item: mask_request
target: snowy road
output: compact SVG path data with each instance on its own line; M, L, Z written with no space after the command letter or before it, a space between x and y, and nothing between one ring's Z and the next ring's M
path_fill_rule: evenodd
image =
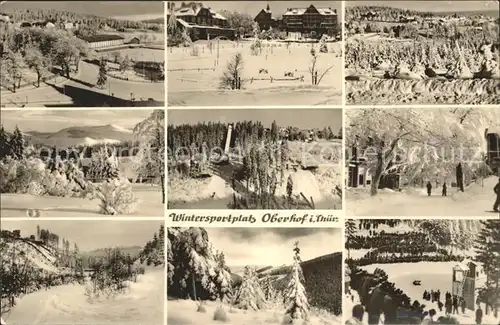
M346 202L348 216L466 216L470 217L479 216L493 217L499 215L492 210L495 198L493 188L498 181L498 177L491 177L484 180L484 187L480 184L473 184L463 192L456 192L456 188L448 188L448 196L444 197L441 196L441 189L435 189L433 195L428 197L425 189L409 189L402 192L398 192L382 190L376 196L372 197L369 194L369 188L352 190L352 189L347 190Z
M138 283L131 283L127 293L112 299L102 300L90 302L85 295L85 287L77 285L66 285L54 287L47 291L42 290L26 296L20 299L8 315L1 315L8 325L33 325L44 324L48 325L65 324L86 324L93 323L98 324L135 325L139 324L158 325L163 324L164 294L164 269L151 269L138 279Z

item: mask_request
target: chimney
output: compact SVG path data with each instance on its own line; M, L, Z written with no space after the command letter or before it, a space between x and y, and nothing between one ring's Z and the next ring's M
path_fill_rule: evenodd
M337 9L334 9L333 11L336 15L337 13Z

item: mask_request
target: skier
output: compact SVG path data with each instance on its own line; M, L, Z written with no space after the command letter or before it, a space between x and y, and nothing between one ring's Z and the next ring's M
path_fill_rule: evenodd
M500 204L500 177L499 180L497 184L495 185L494 190L494 191L496 195L496 200L494 204L493 210L496 212L500 211L499 210Z
M429 181L428 181L426 186L427 188L427 192L428 196L431 196L432 186L431 182Z
M447 187L446 183L443 183L442 192L442 196L447 196Z

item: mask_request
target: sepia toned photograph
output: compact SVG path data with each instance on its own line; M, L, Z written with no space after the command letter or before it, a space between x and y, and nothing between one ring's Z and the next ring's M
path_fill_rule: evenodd
M140 324L163 325L165 296L164 290L165 250L165 229L162 221L72 221L62 220L54 221L38 220L12 221L2 220L0 235L0 252L2 257L0 261L1 299L1 325L30 324L34 325L49 324L108 324L125 325Z
M334 325L342 323L342 234L340 228L201 228L194 227L185 228L174 227L167 229L168 276L167 281L167 321L168 325L229 324L235 325L252 324L289 324Z
M242 209L311 210L315 209L342 210L342 109L218 109L174 110L170 109L168 113L167 146L168 178L167 193L168 209Z
M494 325L500 322L498 297L500 260L496 257L500 240L500 220L476 220L456 219L445 220L431 219L426 220L406 219L364 219L356 220L348 219L345 224L345 249L344 253L346 268L344 310L348 320L346 324L368 324L372 325L385 324L475 324Z
M164 106L165 100L165 36L164 7L163 2L153 1L148 2L126 1L97 1L90 3L86 1L1 1L0 6L0 56L1 68L0 81L1 107L107 107Z
M1 217L92 217L116 215L164 217L165 114L164 110L46 110L2 110L1 115L0 142L0 171Z
M333 1L214 1L192 2L169 1L167 17L167 50L168 106L226 106L341 105L342 99L342 1Z
M499 10L500 4L498 0L486 0L482 1L345 1L345 59L346 103L354 105L444 104L500 104L500 94L498 86L500 81L499 58Z
M346 111L346 171L345 175L346 187L346 215L371 217L390 216L482 216L491 217L500 216L500 112L499 108L457 107L453 108L381 108L351 109Z

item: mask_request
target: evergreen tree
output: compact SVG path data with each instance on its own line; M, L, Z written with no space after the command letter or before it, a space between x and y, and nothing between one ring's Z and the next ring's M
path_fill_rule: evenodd
M23 135L17 125L10 140L9 145L11 152L11 156L15 159L22 159L24 155L25 149L25 140Z
M249 266L245 266L243 281L238 290L235 297L235 306L238 308L247 310L252 309L256 311L265 308L265 295L261 288L257 278L255 270Z
M271 132L270 137L271 135L271 141L274 142L272 143L277 142L279 136L278 131L279 133L278 127L275 120L274 122L273 120L271 127Z
M291 278L285 290L285 303L287 307L285 315L292 319L307 319L308 309L309 311L309 305L304 285L302 283L304 280L303 274L301 266L300 249L298 246L298 242L296 242L293 249L295 254L294 255L294 261L291 272Z
M487 306L493 307L495 311L495 317L497 316L499 307L500 291L500 220L482 220L481 222L484 227L481 230L476 240L475 247L477 253L475 260L481 264L487 277L485 287L480 289L480 299L485 302L486 302Z
M97 82L97 86L101 87L99 88L104 88L104 87L107 83L107 66L106 59L105 61L103 57L100 61L99 65L99 69Z
M215 281L217 289L218 297L221 302L226 302L231 301L233 292L232 291L232 283L231 272L230 268L226 265L225 256L223 252L217 252L215 255L215 260L217 264L216 271L216 276Z
M11 150L9 148L9 138L3 126L3 124L0 128L0 160L3 160L8 154Z

